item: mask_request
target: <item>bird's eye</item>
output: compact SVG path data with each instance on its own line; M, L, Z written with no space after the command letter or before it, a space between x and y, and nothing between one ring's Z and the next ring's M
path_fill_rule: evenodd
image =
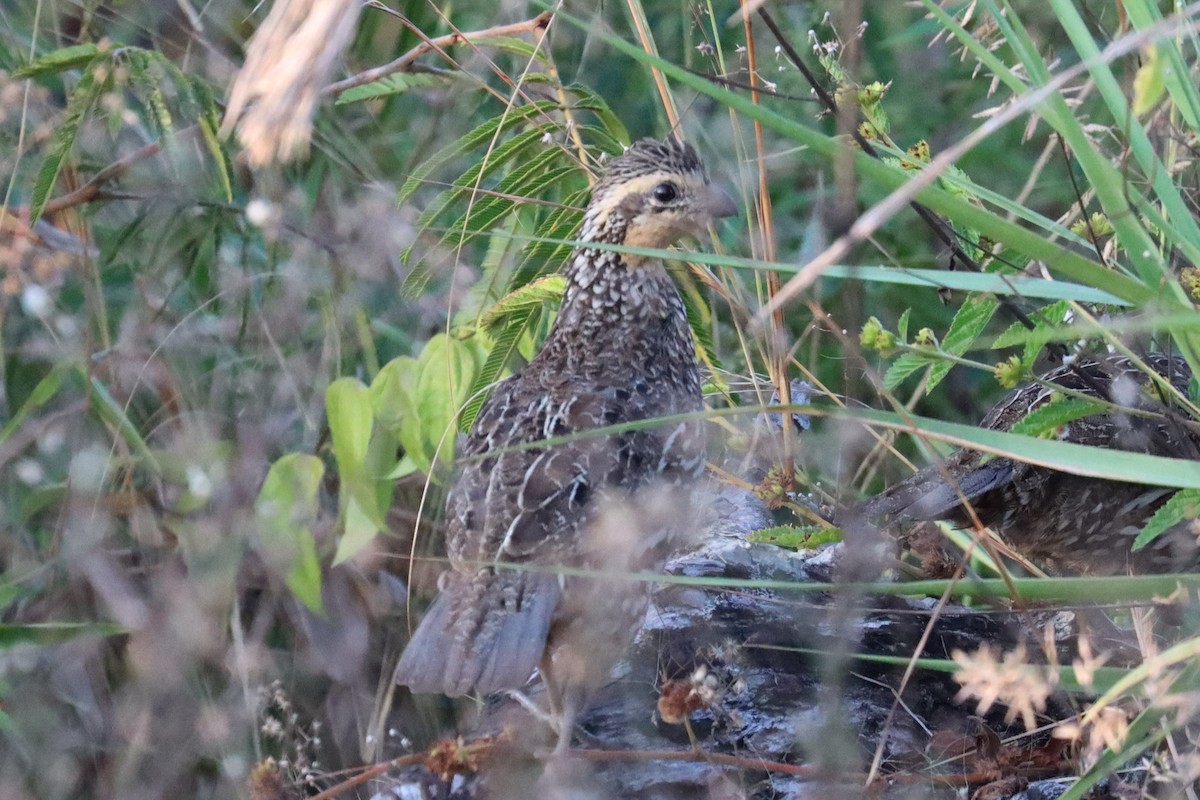
M653 193L654 199L660 203L668 203L676 199L678 195L677 187L672 182L664 182L659 184L654 188Z

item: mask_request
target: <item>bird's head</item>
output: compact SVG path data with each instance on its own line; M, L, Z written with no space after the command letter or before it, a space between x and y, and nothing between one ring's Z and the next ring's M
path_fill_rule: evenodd
M661 141L647 138L637 141L622 154L608 162L603 176L596 185L584 221L582 239L649 248L664 248L686 235L700 235L715 219L736 215L736 206L727 193L710 183L699 157L690 145L669 139Z

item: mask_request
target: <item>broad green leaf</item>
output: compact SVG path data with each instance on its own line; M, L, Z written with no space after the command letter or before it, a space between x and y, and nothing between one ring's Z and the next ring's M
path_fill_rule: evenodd
M1158 46L1152 45L1143 50L1142 63L1134 77L1132 110L1136 116L1143 116L1155 107L1165 92L1164 62L1159 56Z
M326 412L329 424L333 452L338 468L341 487L341 507L344 515L349 511L349 499L356 499L362 513L372 520L377 529L383 529L385 508L377 502L375 479L366 466L374 420L374 414L368 387L353 378L342 378L331 383L326 392Z
M418 469L417 465L413 459L406 454L385 477L388 480L395 481L413 474L417 473Z
M343 534L339 542L333 563L336 566L356 556L366 548L383 528L372 520L355 498L351 497L346 508Z
M347 377L336 380L330 384L326 392L326 409L334 452L340 470L361 467L365 460L373 422L373 417L368 388L356 379Z
M417 413L431 451L443 465L452 462L457 429L456 416L473 384L477 366L473 348L466 343L443 334L438 334L427 343L420 356L416 393Z
M1142 548L1166 530L1185 520L1194 520L1200 516L1200 489L1183 489L1176 493L1154 513L1134 540L1132 547L1135 551Z
M324 466L318 457L306 454L292 453L279 458L271 466L255 504L255 514L260 524L259 533L263 557L267 564L284 576L289 589L298 600L315 613L323 613L321 594L321 574L312 527L319 511L318 492L324 473Z
M418 359L402 355L383 366L371 384L370 395L375 417L380 423L397 435L408 459L412 461L421 472L429 474L432 462L432 448L427 445L417 407L417 383L419 372Z

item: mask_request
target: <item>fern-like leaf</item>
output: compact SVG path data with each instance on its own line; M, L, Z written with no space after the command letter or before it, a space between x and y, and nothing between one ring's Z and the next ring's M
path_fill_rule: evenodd
M102 91L111 81L111 76L97 84L94 68L85 71L69 98L63 121L58 127L49 153L39 169L30 201L30 226L40 219L59 176L65 159L72 149L84 118L95 104Z

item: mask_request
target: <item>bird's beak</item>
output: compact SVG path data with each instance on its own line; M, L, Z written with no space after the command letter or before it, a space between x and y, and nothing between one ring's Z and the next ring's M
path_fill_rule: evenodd
M705 202L705 207L712 219L736 216L738 212L737 206L731 196L719 187L711 184L707 186L708 192Z

